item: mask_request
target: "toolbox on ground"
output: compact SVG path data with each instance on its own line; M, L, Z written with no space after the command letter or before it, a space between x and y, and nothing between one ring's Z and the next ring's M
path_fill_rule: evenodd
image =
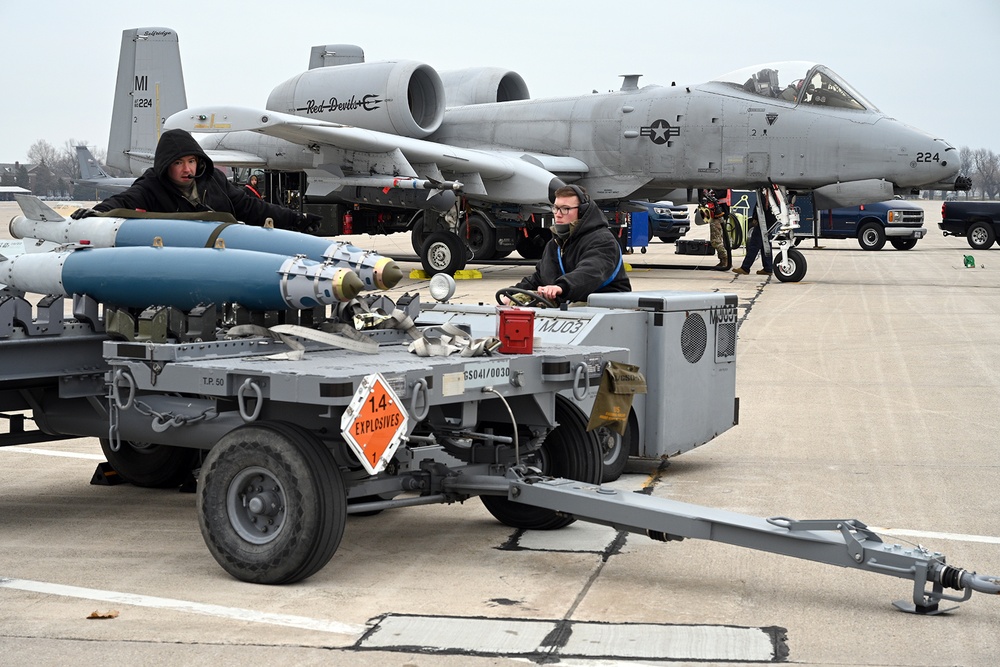
M675 254L702 255L711 255L715 252L709 240L701 239L678 239L675 244Z

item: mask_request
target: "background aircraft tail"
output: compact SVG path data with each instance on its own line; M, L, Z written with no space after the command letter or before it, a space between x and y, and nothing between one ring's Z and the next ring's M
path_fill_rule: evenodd
M167 117L187 107L177 34L170 28L136 28L123 31L113 109L107 161L109 165L137 175L152 165L153 156L163 123Z
M81 179L90 180L98 180L112 178L103 169L86 146L76 146L77 157L79 165Z

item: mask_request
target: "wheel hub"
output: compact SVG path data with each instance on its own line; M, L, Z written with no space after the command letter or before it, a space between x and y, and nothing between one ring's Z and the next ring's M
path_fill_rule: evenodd
M227 497L227 512L232 527L242 538L254 544L264 544L276 538L284 525L286 504L284 492L277 478L266 469L259 467L249 467L235 476L229 486Z

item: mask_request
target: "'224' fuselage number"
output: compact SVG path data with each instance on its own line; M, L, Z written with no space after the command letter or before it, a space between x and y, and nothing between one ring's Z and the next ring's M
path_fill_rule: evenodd
M939 153L923 152L917 152L916 162L921 163L940 162Z

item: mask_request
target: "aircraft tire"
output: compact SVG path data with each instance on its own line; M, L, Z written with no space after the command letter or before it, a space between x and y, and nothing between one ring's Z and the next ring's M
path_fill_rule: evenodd
M602 476L603 449L595 431L586 431L587 418L574 403L562 396L556 396L555 418L560 425L549 434L537 452L524 458L525 462L542 470L545 475L576 480L593 484L600 484ZM550 530L562 528L574 522L575 518L562 515L552 510L530 506L514 502L503 496L479 496L487 510L503 524L519 529Z
M535 260L540 259L543 253L545 245L551 237L551 233L546 230L535 228L529 228L527 237L520 235L516 244L516 250L524 259Z
M967 241L970 247L975 250L985 250L991 247L996 238L992 225L982 221L978 221L971 224L967 233Z
M468 250L460 237L450 232L432 232L427 238L420 253L421 262L424 270L427 274L432 275L439 273L445 273L452 275L466 266Z
M798 250L794 248L789 248L786 254L786 260L783 264L775 260L773 266L773 272L780 282L800 282L804 277L807 270L807 263L804 255Z
M915 247L917 243L917 239L894 238L889 239L890 244L897 250L909 250Z
M208 549L223 569L238 580L264 584L286 584L303 580L321 569L330 559L341 541L346 523L346 489L340 471L327 447L311 433L295 425L282 422L258 422L242 426L226 434L210 451L203 465L197 498L199 526Z
M458 235L467 243L473 254L473 261L487 261L494 258L496 254L496 233L494 229L481 214L473 213L459 226Z
M858 241L860 246L863 250L874 251L880 250L885 246L886 238L883 227L879 224L869 222L861 226L858 230Z
M109 463L123 480L139 487L156 488L164 488L177 487L189 476L197 461L199 450L190 448L125 441L121 441L119 451L113 451L109 440L101 437L100 442L102 450Z
M415 253L419 256L421 255L422 249L428 235L422 214L414 223L411 229L411 245Z

